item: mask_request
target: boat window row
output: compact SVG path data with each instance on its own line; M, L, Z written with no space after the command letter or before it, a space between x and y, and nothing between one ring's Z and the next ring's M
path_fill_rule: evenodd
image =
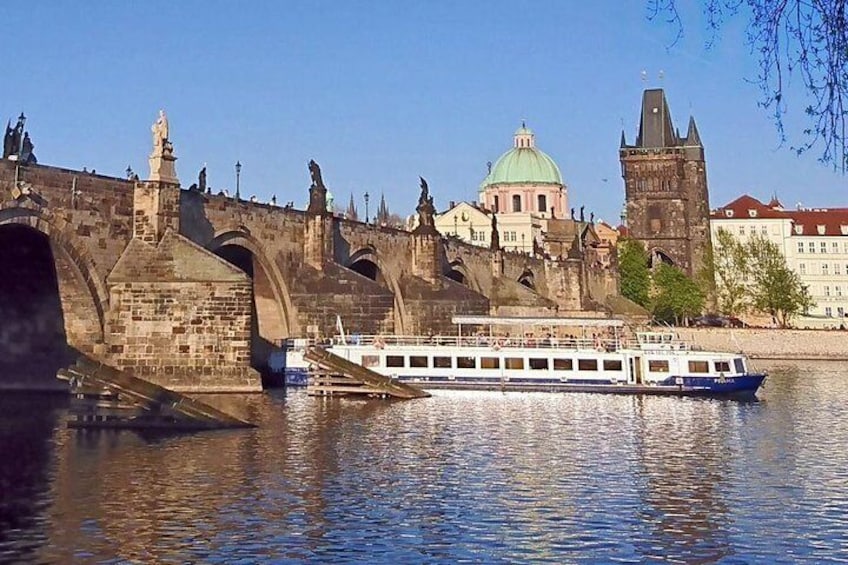
M690 360L688 363L689 372L694 374L703 373L710 373L710 362L706 360ZM714 372L722 373L726 373L730 372L730 362L727 360L715 360L713 362Z
M576 369L582 371L623 371L623 363L620 358L610 359L581 358L575 359L569 358L525 357L463 356L435 356L431 357L424 355L385 355L385 364L386 368L419 368L472 369L539 370L570 371ZM374 367L379 366L379 355L365 355L362 359L362 365L366 367Z

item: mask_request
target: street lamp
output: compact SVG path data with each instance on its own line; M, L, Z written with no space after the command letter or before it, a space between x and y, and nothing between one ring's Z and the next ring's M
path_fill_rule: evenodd
M368 224L369 222L369 197L370 199L368 192L366 191L364 195L365 205L365 223Z
M240 199L240 174L242 166L238 159L235 165L236 177L236 188L235 197L238 202Z

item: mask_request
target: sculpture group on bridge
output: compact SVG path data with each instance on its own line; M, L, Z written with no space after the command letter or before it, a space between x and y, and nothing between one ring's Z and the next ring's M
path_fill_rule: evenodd
M4 137L3 148L3 159L9 159L16 160L24 164L36 164L37 160L34 154L34 146L29 136L29 132L24 131L25 117L22 112L15 126L11 127L11 120L7 121L7 126Z

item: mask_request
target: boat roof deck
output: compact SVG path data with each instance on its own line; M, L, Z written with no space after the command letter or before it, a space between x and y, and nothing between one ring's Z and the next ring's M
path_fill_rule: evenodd
M618 319L600 318L576 318L554 317L506 317L484 316L458 315L452 317L452 323L456 325L478 325L501 326L536 326L549 327L553 326L568 327L625 327L624 321Z

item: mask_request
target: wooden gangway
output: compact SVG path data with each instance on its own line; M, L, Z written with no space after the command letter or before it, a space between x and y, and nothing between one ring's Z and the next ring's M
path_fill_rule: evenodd
M224 412L208 404L142 379L83 355L71 366L58 372L57 377L69 382L72 398L68 428L119 428L185 430L199 430L255 427L254 424Z
M431 396L428 392L377 373L358 364L334 354L320 346L309 346L304 353L304 359L316 368L310 372L307 390L310 395L358 395L388 397L403 399L425 398Z

